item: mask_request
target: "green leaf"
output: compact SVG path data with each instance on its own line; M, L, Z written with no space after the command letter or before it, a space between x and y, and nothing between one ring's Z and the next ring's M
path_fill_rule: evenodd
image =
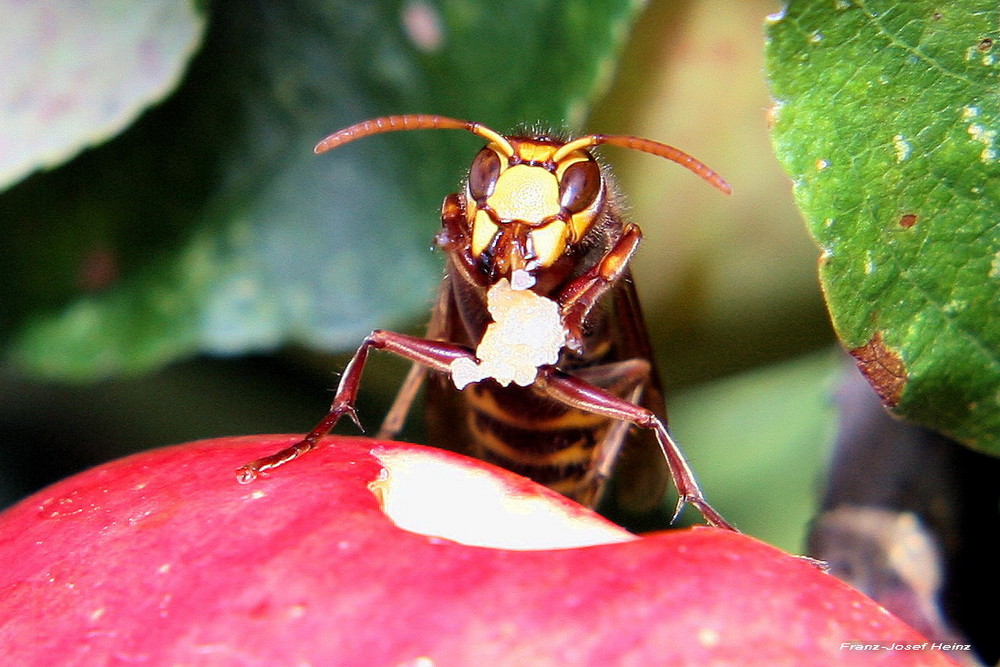
M987 0L927 1L790 1L783 15L773 17L768 31L767 66L775 102L773 140L780 160L793 179L796 200L822 250L820 274L835 328L885 403L900 415L944 432L986 452L1000 453L1000 182L1000 6Z
M117 134L149 106L174 89L203 35L204 21L191 0L161 0L157 2L132 3L127 0L100 0L84 3L30 3L0 0L0 16L4 16L0 34L0 44L4 73L0 81L0 189L8 186L36 169L58 165L88 147Z
M604 87L639 2L631 0L522 1L505 3L418 0L369 2L294 0L280 3L215 2L205 44L178 93L119 138L51 174L36 175L0 198L0 218L9 235L0 257L13 279L0 287L0 320L15 359L40 373L81 378L145 369L194 352L239 353L298 343L328 350L355 346L363 333L427 310L442 268L431 248L441 200L458 185L481 140L464 132L410 132L371 138L317 158L311 148L322 136L353 122L390 113L427 112L471 118L505 132L525 123L561 128L582 122L589 101Z

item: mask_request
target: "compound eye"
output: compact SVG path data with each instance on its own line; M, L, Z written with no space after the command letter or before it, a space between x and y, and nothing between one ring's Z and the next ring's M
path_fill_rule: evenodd
M491 195L494 191L501 167L500 159L496 152L486 146L475 157L470 168L468 186L470 194L474 200L481 202Z
M602 176L598 165L593 159L574 163L567 167L561 178L560 187L560 205L570 213L577 213L586 209L592 205L601 191Z

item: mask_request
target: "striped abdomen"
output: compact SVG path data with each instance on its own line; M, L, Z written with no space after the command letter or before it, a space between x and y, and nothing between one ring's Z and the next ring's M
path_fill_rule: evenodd
M585 501L580 495L592 490L588 477L596 448L602 440L610 424L609 420L565 406L546 397L532 387L502 387L492 381L468 386L462 394L464 408L460 417L470 454L532 479L574 499Z

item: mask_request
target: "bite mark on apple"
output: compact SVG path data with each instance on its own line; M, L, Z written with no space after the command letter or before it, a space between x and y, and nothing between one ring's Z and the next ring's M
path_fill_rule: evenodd
M411 532L472 546L514 550L545 550L574 548L631 541L638 537L567 498L529 480L482 462L442 450L396 448L374 448L371 453L383 466L382 474L369 485L389 519L398 527Z

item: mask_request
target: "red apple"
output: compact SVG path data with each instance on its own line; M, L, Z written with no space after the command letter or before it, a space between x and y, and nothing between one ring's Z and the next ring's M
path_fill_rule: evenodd
M201 441L131 456L79 474L32 496L0 515L0 645L7 665L89 664L388 665L953 664L939 651L888 647L924 644L924 638L865 597L810 564L743 535L706 527L635 537L569 501L511 473L440 450L354 438L329 438L325 447L250 484L238 484L233 471L243 463L289 444L295 436L257 436Z

